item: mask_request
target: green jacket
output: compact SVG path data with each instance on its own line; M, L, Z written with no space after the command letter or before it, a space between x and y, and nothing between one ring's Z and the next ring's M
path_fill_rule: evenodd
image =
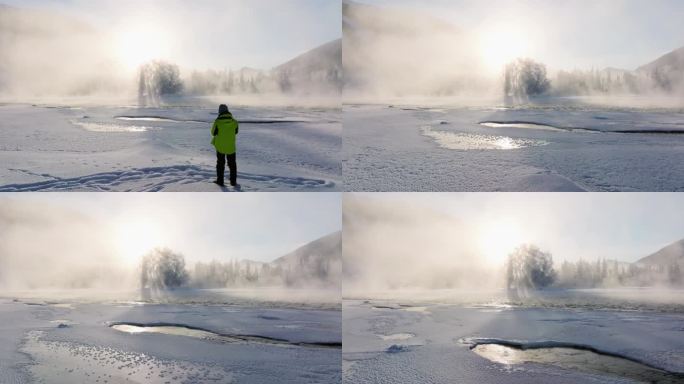
M213 124L211 132L213 137L211 142L219 153L228 154L234 154L236 151L236 136L239 130L239 125L230 112L219 116Z

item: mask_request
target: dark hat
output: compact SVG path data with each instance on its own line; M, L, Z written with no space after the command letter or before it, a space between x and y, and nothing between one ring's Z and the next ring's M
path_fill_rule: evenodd
M223 104L222 103L219 107L218 113L219 115L229 113L229 109L228 109L227 105Z

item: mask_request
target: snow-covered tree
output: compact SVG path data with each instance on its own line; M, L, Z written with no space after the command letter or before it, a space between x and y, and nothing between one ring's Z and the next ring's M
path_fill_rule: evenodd
M180 287L186 284L188 280L188 274L185 268L185 263L184 256L174 252L166 248L156 248L143 257L141 267L141 288L163 289Z
M534 61L530 59L524 59L520 58L506 65L504 75L504 88L505 96L517 99L523 99L528 97L545 93L550 88L550 83L548 79L545 65Z
M531 289L538 289L546 287L550 285L555 281L556 273L553 267L553 261L550 253L541 251L539 248L533 245L523 245L519 247L508 256L507 266L507 289L511 292L517 295L525 292Z
M140 70L140 81L146 83L144 85L156 91L159 95L176 94L181 92L183 85L180 76L180 71L177 65L161 61L153 61L142 66Z

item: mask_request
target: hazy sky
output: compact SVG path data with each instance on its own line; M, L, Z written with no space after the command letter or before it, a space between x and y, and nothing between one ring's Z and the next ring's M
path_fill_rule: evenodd
M607 258L632 262L684 237L684 194L679 193L588 193L584 194L570 193L452 193L416 193L412 194L396 193L392 194L355 194L363 199L383 201L400 209L412 208L412 212L426 211L426 217L433 217L428 211L443 212L460 222L460 227L474 230L474 241L488 243L485 248L505 253L520 243L532 243L553 254L555 261L584 259Z
M125 60L132 61L136 64L152 53L182 66L201 69L212 68L238 68L245 66L267 69L282 63L321 44L341 37L341 0L146 0L0 0L1 3L23 8L30 8L62 13L82 19L106 34L113 34L117 45L127 46L130 50ZM118 46L112 50L123 50Z
M528 56L544 62L552 69L580 69L612 67L634 69L684 45L684 2L680 0L520 0L361 0L362 3L380 5L409 7L449 20L462 29L483 34L487 43L493 45L485 51L497 50L504 51L515 49L518 54Z
M177 193L171 194L104 193L28 194L19 193L0 196L0 208L6 211L7 205L32 207L34 211L24 209L18 212L35 212L37 206L43 217L21 217L23 225L35 225L35 228L14 228L12 233L18 237L21 233L34 234L26 241L35 241L35 233L41 233L40 226L46 223L58 223L63 237L79 237L85 244L92 238L106 236L129 262L152 247L164 246L184 254L188 261L217 259L226 261L231 258L270 261L320 237L341 229L341 199L339 193L274 193L218 194ZM69 232L72 224L69 218L85 217L94 223L89 233Z

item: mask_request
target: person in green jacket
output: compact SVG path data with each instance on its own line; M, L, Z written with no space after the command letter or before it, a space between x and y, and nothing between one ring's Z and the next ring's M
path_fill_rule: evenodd
M236 144L236 139L239 129L239 125L230 112L225 104L219 105L218 117L214 122L211 131L213 137L212 142L216 150L217 158L216 171L217 169L217 179L213 182L224 187L224 174L226 161L227 161L230 173L230 186L237 186Z

